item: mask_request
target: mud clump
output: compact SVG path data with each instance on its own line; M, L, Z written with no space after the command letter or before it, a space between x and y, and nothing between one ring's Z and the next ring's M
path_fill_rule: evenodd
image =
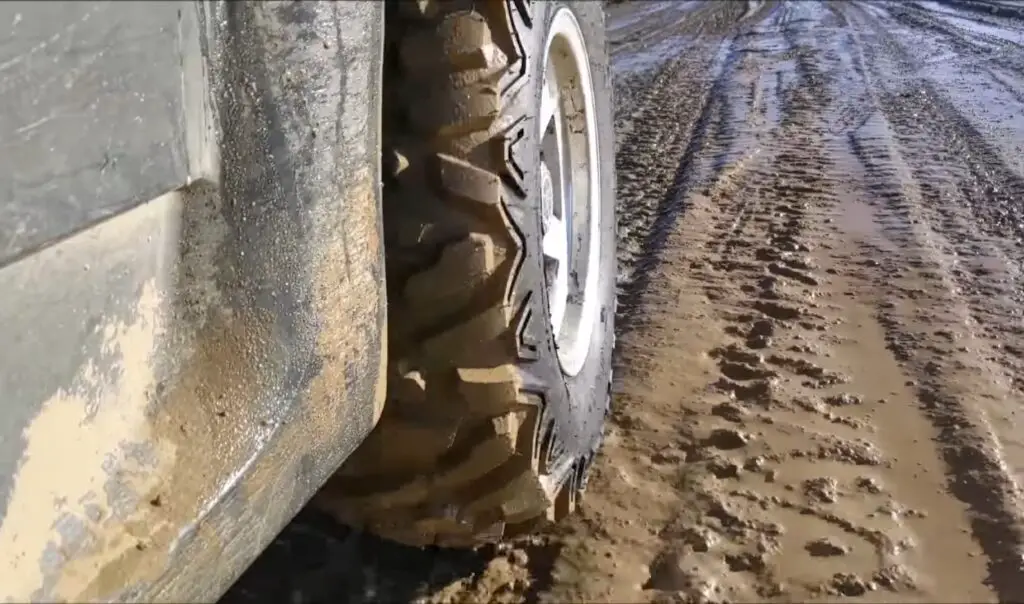
M777 377L778 374L770 369L757 367L750 364L724 361L720 363L720 369L723 375L731 379L739 381L745 381Z
M742 466L737 462L730 460L717 458L708 460L707 467L709 472L719 479L723 479L738 478L742 470Z
M718 578L728 572L728 567L717 557L681 552L667 552L659 555L651 565L649 578L643 585L643 589L664 591L687 592L699 597L704 601L715 601L722 596Z
M833 576L830 586L829 593L851 597L863 596L870 591L874 591L877 587L872 581L863 579L855 574L845 573L838 573Z
M849 546L843 544L832 538L824 537L808 542L804 547L810 555L814 557L833 557L846 555L850 550Z
M771 401L774 392L779 384L778 380L773 378L758 380L753 380L744 384L739 383L723 375L719 380L712 384L713 388L729 394L740 401L755 402L766 404Z
M767 316L782 321L792 321L798 319L806 314L806 310L801 307L776 302L759 300L753 303L753 307L763 313Z
M734 429L716 429L701 443L705 446L723 450L730 450L742 448L752 439L748 434Z
M862 399L857 395L846 393L830 396L825 398L825 403L832 406L844 406L859 405L862 403Z
M730 402L725 402L714 406L712 409L712 414L735 423L741 423L750 415L748 411L737 405Z
M802 489L805 496L812 502L832 504L837 502L839 498L838 485L837 481L833 478L825 477L811 479L805 480L802 485Z
M841 461L864 466L875 466L888 465L881 453L874 444L866 441L852 442L836 438L831 438L829 443L820 445L814 454L818 459ZM802 456L798 452L796 456Z
M859 477L856 481L856 487L861 491L872 494L879 494L883 492L882 488L876 479L872 477Z
M915 578L910 571L901 565L892 564L885 567L876 572L873 576L873 582L879 586L893 592L904 591L912 591L918 588Z

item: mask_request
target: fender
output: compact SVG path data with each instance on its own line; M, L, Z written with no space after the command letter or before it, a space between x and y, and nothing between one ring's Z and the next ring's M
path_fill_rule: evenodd
M215 601L373 428L383 405L386 337L379 154L383 3L372 2L280 3L198 2L0 3L0 27L8 28L0 59L0 336L0 601Z

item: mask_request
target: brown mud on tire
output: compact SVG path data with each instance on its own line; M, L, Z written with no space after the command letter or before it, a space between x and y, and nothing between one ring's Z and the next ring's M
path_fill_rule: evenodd
M390 101L384 108L384 135L395 178L385 185L385 234L389 304L389 395L379 425L317 497L317 504L349 525L410 545L474 546L529 531L573 512L601 434L609 397L615 294L614 174L599 169L598 158L613 156L603 17L599 4L581 2L464 2L397 2L388 6L385 85ZM565 116L567 125L593 124L582 137L598 151L584 159L595 177L559 191L588 191L589 199L576 199L583 226L600 225L594 234L582 227L568 246L597 262L574 271L568 281L585 281L593 301L582 300L576 310L569 294L564 316L577 312L582 349L573 371L563 370L562 349L567 347L547 320L553 300L541 248L552 233L542 233L542 133L536 132L538 107L544 107L542 84L562 51L546 47L558 23L571 23L587 47L581 79L593 84L580 98L593 100L593 108ZM559 142L582 136L569 128ZM575 214L560 219L575 222Z

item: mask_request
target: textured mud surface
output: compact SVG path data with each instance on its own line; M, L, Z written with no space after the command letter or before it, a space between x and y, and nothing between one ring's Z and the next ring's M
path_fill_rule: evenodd
M235 603L349 601L503 602L1024 601L1024 511L1018 482L1024 471L1024 11L1012 2L945 0L932 2L637 2L608 8L616 84L621 251L621 329L613 419L581 515L530 540L474 553L406 549L347 532L309 513L303 513L222 601Z

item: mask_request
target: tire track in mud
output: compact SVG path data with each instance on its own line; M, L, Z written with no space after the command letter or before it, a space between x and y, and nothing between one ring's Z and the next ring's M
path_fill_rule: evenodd
M677 198L680 160L693 140L699 138L707 120L705 113L716 84L721 78L722 65L714 65L725 42L719 41L701 49L699 58L688 63L693 68L688 70L681 61L672 61L659 72L640 106L631 115L628 124L617 124L617 132L624 133L616 155L616 170L620 180L618 193L619 206L630 209L619 217L620 257L620 314L624 317L630 316L635 292L643 289L643 273L654 257L650 240L655 233L664 232L664 227L659 228L659 222L671 221L675 214L668 205Z
M714 100L719 94L729 55L729 41L723 41L715 49L708 65L703 65L701 71L710 74L709 83L695 106L696 112L664 113L670 122L673 116L683 118L682 128L675 128L669 123L662 123L657 130L672 132L670 144L662 145L660 140L644 140L641 136L624 144L617 156L616 168L628 184L619 191L619 200L623 207L630 209L620 221L620 245L626 243L627 264L619 273L622 284L619 294L620 308L619 326L623 331L628 330L638 305L639 299L648 288L650 271L657 264L667 233L683 209L683 193L689 184L690 168L706 133ZM660 154L670 158L670 163L661 164L657 180L644 179L642 190L634 191L628 186L636 176L650 174L649 170L642 170L643 165ZM677 96L681 86L676 81L674 86L667 86L662 89L668 96ZM650 190L663 192L655 203L644 203L644 198L650 198ZM662 113L661 99L652 99L651 110ZM641 233L641 237L631 238L632 233Z
M1024 48L1024 44L944 20L941 15L946 13L937 13L919 4L894 2L886 5L885 9L896 21L913 29L925 29L941 35L946 41L967 54L984 54L988 60L994 59L1007 67L1020 67L1020 53ZM990 25L987 21L963 16L959 17L976 21L984 25Z
M881 54L835 38L847 24L842 8L825 13L812 3L790 3L756 30L736 39L714 95L710 96L691 156L679 166L676 206L686 205L685 214L664 219L665 232L634 306L639 320L623 338L618 396L608 438L582 518L559 532L553 584L541 591L541 601L745 601L856 598L866 601L1003 600L1020 593L1014 559L1013 491L983 423L967 406L994 390L979 380L977 351L963 346L965 299L958 293L956 263L943 264L933 234L956 227L969 245L995 246L978 236L976 215L950 210L950 199L907 196L907 174L926 166L951 133L962 138L969 124L948 105L927 113L943 126L916 139L908 130L913 107L874 139L869 136L893 109L891 91L878 83ZM851 237L846 222L866 221L867 235ZM846 93L859 84L870 90L851 99ZM901 147L909 159L876 151ZM851 48L866 60L848 63ZM989 317L1005 327L1006 315Z
M1004 1L1002 0L935 0L939 3L949 7L972 12L982 16L1024 19L1024 7L1020 6L1015 0Z
M651 75L622 76L616 87L616 97L622 110L616 115L618 202L623 211L619 215L619 325L622 330L628 329L638 297L646 287L645 275L656 262L666 232L681 211L688 171L705 133L709 109L731 61L731 36L722 37L721 30L728 28L736 29L747 21L754 22L775 8L775 2L762 3L751 14L741 13L731 4L709 4L692 16L695 38L686 40L687 55L666 62Z
M741 9L744 2L714 3L688 0L652 2L662 7L636 20L628 20L626 26L616 27L611 20L612 32L621 31L618 35L612 34L610 44L615 83L615 118L617 127L630 129L636 120L631 114L638 108L648 107L652 96L664 88L665 76L682 77L699 90L707 89L701 85L708 72L702 72L697 66L709 67L707 54L708 44L713 45L734 34L737 26L745 22L756 20L759 14L773 6L777 0L758 4L749 14ZM675 3L682 10L665 8L664 5ZM679 56L682 48L687 50L686 56ZM676 90L688 91L690 87L681 87ZM675 130L678 126L671 125L666 130ZM666 12L671 20L665 22Z
M826 109L835 100L827 62L808 32L839 23L834 17L787 6L764 23L762 30L737 41L734 56L706 110L707 124L681 179L696 185L681 188L691 204L678 227L666 236L663 262L649 271L652 287L637 301L645 320L622 338L622 381L610 433L587 508L576 530L614 545L606 548L579 534L567 536L556 566L556 589L549 594L550 601L591 600L751 601L777 598L909 596L918 592L912 565L918 535L936 531L951 540L962 539L924 517L928 497L885 485L912 482L916 472L928 474L927 486L942 486L943 474L928 448L898 449L901 433L884 424L903 425L927 444L930 428L916 412L901 372L890 366L881 386L864 383L872 367L861 362L849 375L836 367L852 364L843 354L845 306L837 304L831 274L839 274L821 232L839 187L826 143L829 130ZM761 71L784 67L790 58L794 63L778 98L767 98ZM871 340L858 346L887 356L880 327ZM899 406L887 404L885 387L901 390ZM897 442L898 457L881 445ZM764 119L778 105L779 121ZM635 499L644 500L644 509L637 514ZM934 507L956 508L952 499ZM666 494L662 481L675 487Z
M774 340L783 339L788 330L809 333L828 331L829 319L814 310L820 306L812 301L822 280L804 252L809 209L832 204L830 167L821 148L821 123L813 123L828 99L811 49L802 46L796 56L796 81L779 100L784 118L772 143L774 156L763 168L751 169L740 189L725 197L712 189L712 197L724 211L724 223L716 229L723 236L710 245L711 269L721 277L704 276L706 296L720 304L729 288L715 281L747 284L740 289L750 296L737 311L720 313L726 324L724 332L742 340L709 350L721 377L711 385L730 399L712 407L711 414L741 426L759 423L761 450L745 460L725 459L713 449L747 450L744 433L728 428L714 428L688 455L695 478L736 479L741 485L721 492L719 485L690 488L704 495L713 519L760 534L752 541L741 531L728 537L740 552L724 555L728 570L753 572L756 597L783 596L782 568L769 569L768 559L793 543L784 544L779 528L792 530L793 522L778 524L790 513L821 521L827 528L806 532L820 537L802 544L813 555L844 557L853 549L843 538L863 541L881 557L898 548L884 533L834 513L821 504L836 503L844 486L835 478L845 473L840 467L789 483L776 491L763 485L743 485L742 473L760 474L761 466L774 466L763 474L766 483L775 484L804 460L854 467L874 467L885 463L875 444L840 431L836 425L861 431L866 424L833 409L862 403L859 396L844 393L820 397L788 397L796 390L818 391L848 382L849 378L820 365L812 344L795 344L775 353ZM858 595L872 578L837 572L802 586L819 595ZM894 566L876 569L872 579L894 588L907 579ZM651 584L672 588L673 572L656 558ZM789 48L798 48L796 20L782 18L782 34ZM799 433L798 443L785 447L789 430ZM875 484L869 477L856 477L855 484ZM801 385L784 387L779 382L796 379ZM754 422L741 419L754 413Z
M998 390L977 376L991 374L991 370L978 365L975 355L984 353L985 345L968 329L953 327L972 323L972 312L962 300L951 300L950 292L958 288L946 275L956 271L929 258L930 254L942 254L939 250L927 251L936 235L926 227L908 228L906 224L923 220L918 204L924 197L906 193L911 184L894 183L894 175L879 176L897 161L890 153L888 140L859 139L851 143L852 153L863 163L866 183L879 203L871 211L881 233L901 249L900 256L879 262L875 282L890 294L880 305L878 320L887 328L888 349L908 368L923 411L936 428L944 460L948 466L950 491L972 508L973 531L992 563L988 578L1000 594L1020 594L1019 515L1015 502L1021 495L1009 477L999 442L983 413L966 408L964 403ZM884 259L892 251L883 247L865 246L867 254ZM927 250L918 256L907 254L905 250L916 248ZM952 302L956 305L945 312L935 312Z
M997 71L992 68L985 68L988 75L996 82L1010 95L1020 104L1024 106L1024 83L1015 83L1006 75Z
M914 94L888 92L882 100L885 113L898 144L912 154L921 155L926 161L915 162L911 176L921 191L924 208L932 214L932 222L949 231L948 253L960 264L969 264L972 260L995 257L1009 274L996 276L993 268L978 266L952 269L961 290L975 297L971 302L977 306L977 323L982 329L999 328L986 334L995 339L1006 335L1003 329L1017 327L1011 334L1019 336L1020 305L1022 298L1021 268L1024 260L1024 178L1006 164L980 133L944 96L940 90L928 81L916 81L908 84L918 91ZM986 320L994 309L980 305L993 297L1010 295L1014 307L995 317L997 321ZM914 58L901 48L898 60L912 65ZM875 31L887 36L885 24L875 23ZM1014 365L1007 369L1017 374L1020 368Z
M942 315L946 307L963 308L964 301L950 292L956 272L922 252L933 245L914 225L934 220L922 195L899 207L893 200L906 195L903 174L930 162L921 149L944 141L937 133L906 148L913 161L879 155L873 147L910 145L896 128L870 136L891 100L885 87L851 99L842 94L858 87L878 65L848 64L849 51L835 41L837 31L847 27L840 10L827 15L794 8L774 22L795 58L794 75L782 78L778 131L759 138L741 124L771 124L762 85L743 79L740 68L723 79L742 83L751 112L737 108L738 85L724 84L726 108L711 106L707 139L694 165L738 165L736 149L763 143L770 151L724 180L709 179L702 193L694 193L678 231L667 238L664 270L655 270L641 310L648 319L623 339L624 382L610 437L614 467L602 466L601 495L581 525L605 539L657 553L645 561L644 572L619 568L632 561L618 547L604 552L622 562L609 566L586 554L593 540L569 548L572 564L555 565L564 589L555 598L625 599L608 580L603 593L578 581L577 592L563 586L572 582L570 568L587 568L589 581L603 573L640 582L644 599L690 601L857 597L864 600L994 599L984 585L983 550L989 557L988 582L1003 599L1018 592L1007 548L995 545L990 528L1016 529L1000 511L1013 497L985 475L985 459L962 459L964 451L992 459L973 417L952 416L985 389L967 367L973 350L958 357L938 346L962 317ZM889 245L873 248L834 223L864 220L872 242L880 233ZM652 468L674 468L661 478L675 485L675 501L650 484ZM671 417L672 394L684 397L682 420ZM677 361L686 374L707 375L710 389L674 370ZM647 502L643 515L629 515L630 498ZM934 374L947 365L956 389ZM961 531L970 518L980 547ZM987 494L989 518L976 503ZM817 541L805 532L808 522L816 527ZM881 220L875 206L894 210ZM615 516L626 516L626 527L616 526ZM957 215L967 229L974 217Z
M1004 600L1024 593L1024 574L1021 570L1021 493L1011 474L1021 470L1006 458L1024 459L1019 441L1005 436L1016 429L1006 416L1008 409L985 401L1019 400L1020 359L1002 352L1020 331L1019 278L1020 256L999 243L1018 238L1013 222L993 213L1006 208L1010 200L993 198L1000 192L1019 193L1022 180L1003 163L966 119L927 81L913 81L910 94L877 91L877 118L849 135L849 149L865 171L864 185L876 198L873 217L885 238L900 247L900 256L882 261L878 283L890 297L880 308L880 319L887 329L890 348L914 376L923 411L935 427L942 454L948 468L950 491L970 506L972 530L989 559L987 582ZM887 76L877 66L886 50L909 71L913 70L912 59L873 16L843 7L865 21L853 30L872 36L872 40L856 40L860 56L866 56L877 82ZM996 266L966 266L979 259L994 259Z
M733 34L736 25L753 17L756 13L764 8L763 3L754 6L744 1L724 3L714 3L689 0L662 0L650 2L654 10L645 11L637 18L627 20L625 25L618 25L612 20L611 35L612 63L624 71L636 71L622 63L622 59L632 59L638 57L659 59L663 62L678 55L678 46L673 49L667 48L689 38L698 40L705 37L721 37ZM614 13L625 7L636 10L636 6L626 7L621 6L610 9Z

